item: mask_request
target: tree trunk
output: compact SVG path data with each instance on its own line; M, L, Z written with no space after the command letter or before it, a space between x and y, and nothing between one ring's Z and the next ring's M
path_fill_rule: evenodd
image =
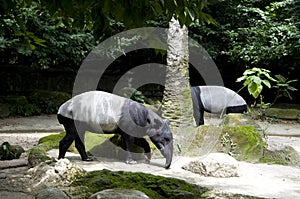
M167 70L166 77L165 87L163 99L163 117L169 119L172 127L187 127L194 126L193 111L191 96L189 79L188 62L189 58L188 43L188 30L185 26L181 27L178 21L173 18L169 23L168 36L167 66Z

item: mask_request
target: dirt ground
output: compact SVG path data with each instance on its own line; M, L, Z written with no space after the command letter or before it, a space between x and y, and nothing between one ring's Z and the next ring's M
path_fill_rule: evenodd
M89 163L82 162L77 154L67 154L67 157L87 171L103 169L118 170L122 170L138 172L138 171L183 179L189 182L213 188L222 191L227 192L244 194L268 198L300 198L300 168L286 166L262 164L254 164L243 162L239 162L240 168L240 177L228 178L219 178L205 177L183 170L181 167L192 160L194 158L182 157L174 157L171 169L166 170L162 167L164 163L164 159L158 159L152 160L150 164L140 163L136 165L129 165L122 162L107 160L101 160ZM62 126L58 124L55 114L26 118L9 118L0 120L0 144L6 141L12 144L18 144L27 149L37 144L39 138L53 133L57 133L63 130ZM259 122L260 127L265 130L267 135L272 135L267 137L268 147L274 149L278 149L286 145L294 147L300 154L300 124L296 122L286 121L280 121L280 123ZM206 118L206 124L218 125L221 121L219 118L212 118ZM57 157L57 149L49 152L49 156Z

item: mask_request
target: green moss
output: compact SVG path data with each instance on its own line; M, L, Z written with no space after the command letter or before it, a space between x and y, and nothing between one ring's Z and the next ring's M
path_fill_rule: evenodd
M71 186L75 188L84 198L89 198L89 196L97 192L107 189L131 189L138 190L144 193L151 198L160 199L170 198L171 199L190 199L213 198L255 198L257 197L235 194L215 192L205 187L202 187L194 184L190 184L183 180L178 179L174 178L170 178L137 172L112 171L106 170L102 170L100 171L94 171L85 173L76 177ZM76 194L74 191L70 194Z
M43 145L44 150L48 151L49 150L54 149L58 149L59 143L60 140L65 136L65 132L62 132L58 134L54 134L40 138L38 144Z
M151 174L140 173L126 172L121 171L115 172L107 170L103 170L99 171L95 171L89 172L79 177L73 182L72 186L76 187L80 187L80 191L86 193L86 199L92 194L106 189L116 188L129 189L133 189L138 190L143 192L151 198L155 198L159 199L166 198L196 198L201 198L201 195L208 191L208 189L196 185L190 184L182 180L151 175Z

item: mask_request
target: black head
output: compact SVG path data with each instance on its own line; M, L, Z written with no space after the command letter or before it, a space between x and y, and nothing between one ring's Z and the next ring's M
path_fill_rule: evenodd
M173 151L173 137L169 124L170 124L168 120L165 122L162 120L154 119L155 124L153 127L150 131L151 131L150 135L149 135L151 140L160 151L162 155L166 158L166 162L165 167L167 170L170 166L172 161Z

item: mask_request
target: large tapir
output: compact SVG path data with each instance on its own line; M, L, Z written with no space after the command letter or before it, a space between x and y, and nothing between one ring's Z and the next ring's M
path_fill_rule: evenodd
M245 100L238 94L230 89L220 86L195 86L191 87L191 91L193 106L194 117L196 122L197 126L204 124L204 111L212 113L221 114L221 115L229 113L242 113L247 112L247 104Z
M73 141L75 140L75 146L81 156L82 160L87 161L91 160L87 155L84 144L84 137L85 131L97 133L122 134L121 135L126 144L127 157L126 162L130 163L133 162L131 153L133 144L137 144L143 147L146 152L150 153L150 148L148 143L143 137L149 135L150 139L166 159L165 168L169 168L172 162L173 150L173 136L169 126L169 122L164 120L155 113L144 106L130 99L125 98L112 94L100 91L89 91L76 96L62 104L59 109L57 115L59 123L63 124L66 131L66 136L59 142L59 154L58 158L64 158L67 150Z

